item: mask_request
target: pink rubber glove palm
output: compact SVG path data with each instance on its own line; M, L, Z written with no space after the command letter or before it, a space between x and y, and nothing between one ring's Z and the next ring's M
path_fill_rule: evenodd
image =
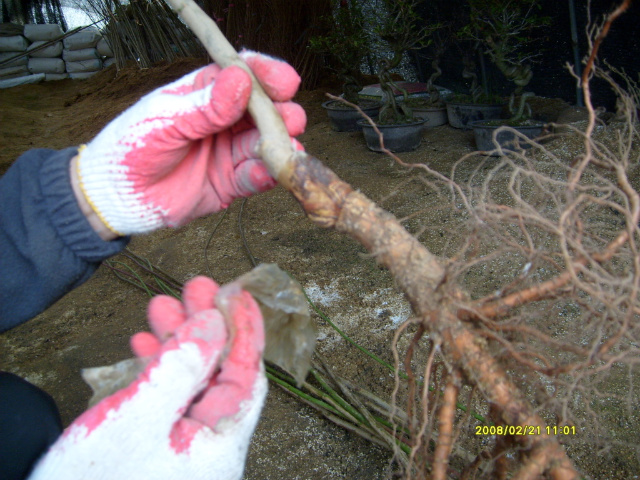
M264 333L260 310L251 296L233 285L222 289L215 302L218 286L209 278L197 277L186 284L183 295L184 305L172 297L156 296L149 305L149 322L154 333L138 333L132 339L132 346L137 355L151 359L144 372L128 387L104 399L73 422L39 462L29 480L127 479L182 480L236 480L242 477L247 450L267 392L262 360ZM229 337L233 336L227 357L221 358Z
M83 194L102 222L113 232L120 235L145 233L164 226L174 227L227 207L234 198L246 196L272 188L276 183L258 157L256 150L259 135L245 114L251 90L251 80L247 73L235 66L224 69L212 64L148 94L105 127L86 147L81 148L76 171ZM303 133L306 122L305 113L299 105L289 101L297 91L301 79L288 63L245 50L241 55L276 104L292 137Z

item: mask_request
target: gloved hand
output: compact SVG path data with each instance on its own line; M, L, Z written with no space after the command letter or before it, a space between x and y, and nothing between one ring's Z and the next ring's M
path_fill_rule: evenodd
M267 190L275 186L275 181L259 159L256 150L259 134L245 112L251 91L250 76L239 67L222 68L212 64L148 94L105 127L88 145L81 147L75 169L82 193L104 225L117 235L141 234L165 226L174 227L183 225L194 219L225 208L236 198ZM241 55L274 101L292 137L303 133L306 122L304 109L290 101L299 87L300 77L288 63L245 50Z
M214 301L219 286L206 277L197 277L186 284L183 293L184 305L172 297L156 296L149 305L148 317L153 333L138 333L132 339L132 347L138 356L151 357L148 366L130 386L104 399L73 422L39 462L28 480L118 480L122 479L159 480L236 480L242 477L247 450L267 392L267 384L261 357L264 345L263 323L259 307L249 294L235 286L223 287ZM230 336L232 340L228 353L224 351Z

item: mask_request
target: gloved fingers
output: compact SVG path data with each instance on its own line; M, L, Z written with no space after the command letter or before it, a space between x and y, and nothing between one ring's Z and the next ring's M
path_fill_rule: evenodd
M290 100L296 93L302 80L293 67L284 61L256 52L244 49L239 55L251 69L258 79L268 95L275 101L281 102ZM162 93L182 95L204 88L213 81L222 69L217 64L211 64L188 74L172 83L161 88Z
M165 342L155 357L151 359L142 373L127 387L104 399L95 406L87 411L74 422L75 426L85 426L89 431L117 429L115 423L126 426L127 422L142 429L153 438L166 438L175 424L184 414L193 400L207 387L209 380L217 368L228 339L228 331L221 313L217 310L207 310L200 312L185 322L174 331L174 335ZM118 415L109 415L113 411L118 411Z
M179 79L160 88L159 91L164 94L181 95L186 95L196 90L202 89L210 85L215 79L222 69L221 67L216 64L210 64L185 75Z
M150 327L153 333L149 332L139 332L133 335L130 340L130 345L135 355L139 357L150 357L156 355L161 350L163 342L172 337L176 329L183 325L186 320L187 316L185 309L180 301L170 296L161 295L153 298L148 305L147 312Z
M187 313L182 303L176 298L165 295L160 295L153 298L150 302L147 309L147 315L152 332L156 335L160 342L164 342L174 334L175 330L181 326L187 319Z
M174 331L174 335L162 345L160 352L139 377L138 382L150 382L150 397L140 402L149 402L148 409L165 409L157 415L159 420L169 420L171 425L187 410L192 401L208 384L218 367L229 338L229 331L222 313L215 309L198 311Z
M190 73L160 90L164 94L182 96L189 102L178 103L176 107L169 107L167 101L157 107L166 109L179 108L183 111L174 112L184 121L177 121L175 125L182 134L191 139L201 138L233 125L240 120L246 109L251 90L251 80L243 70L234 66L223 69L213 64ZM293 68L285 62L254 52L244 51L241 55L252 69L274 101L287 126L290 136L296 136L303 133L306 123L306 115L301 106L289 101L295 94L300 82L300 78ZM209 119L208 123L197 117L199 112ZM246 129L251 123L242 120L242 129ZM166 112L157 116L168 116Z
M183 289L182 296L186 313L189 318L201 311L215 309L215 297L219 289L218 284L210 278L202 276L198 276L186 282Z
M168 168L172 168L188 151L188 141L197 141L229 128L241 119L246 110L251 92L251 80L249 75L239 67L234 66L221 70L215 66L209 66L186 76L168 87L158 89L144 97L107 126L100 135L89 144L89 148L113 148L112 142L117 145L122 141L125 154L130 151L144 151L145 157L153 157L155 161L147 161L150 176L161 175ZM194 89L194 81L196 85L205 84L203 88Z
M163 105L154 106L159 110L157 117L168 116L172 118L172 126L166 127L168 132L175 131L177 138L184 138L192 140L197 140L219 132L230 127L240 120L246 110L251 92L251 80L249 75L239 67L232 66L217 72L209 85L203 88L181 96L179 102L170 102L178 105L175 112L167 111L170 97L162 97L168 101ZM193 78L195 82L204 83L206 78L213 73L205 71Z
M134 354L140 358L156 356L162 347L162 343L153 333L147 332L138 332L131 337L130 341L130 345Z
M307 119L306 117L306 113L300 105L294 102L289 101L287 102L274 102L274 105L283 120L289 136L294 137L300 135L305 131ZM253 124L253 119L249 119L252 126Z
M249 159L239 164L235 169L237 192L241 197L247 197L254 194L264 192L274 188L277 184L276 180L270 174L266 166L261 160L253 159Z
M234 135L231 141L231 157L234 167L238 166L243 162L250 159L259 159L258 145L260 141L260 135L259 131L255 129L251 129ZM304 147L294 138L290 139L295 150L304 150Z
M306 126L306 113L300 105L294 102L276 102L274 105L282 117L290 137L295 137L304 133Z
M186 323L176 330L173 338L164 344L162 353L169 351L173 348L179 348L182 344L189 343L193 343L197 345L205 361L209 357L213 357L218 358L225 347L230 329L227 324L227 320L218 309L200 310L190 316ZM175 342L176 345L171 345Z
M157 296L152 299L148 308L148 315L151 328L154 333L140 332L132 336L130 343L133 351L139 357L147 357L158 353L164 341L171 337L178 328L190 317L203 310L210 310L215 308L215 296L219 287L214 281L206 277L200 276L187 282L184 287L182 296L184 304L172 297L166 296Z
M227 426L231 429L234 422L239 422L244 413L256 402L262 402L267 388L257 388L264 379L262 356L264 348L264 331L262 315L257 304L248 292L241 290L237 285L231 284L220 289L216 300L227 321L233 324L233 336L229 353L223 361L220 371L198 401L193 404L189 412L189 417L213 428ZM226 418L231 422L219 423Z
M242 50L239 55L246 62L260 82L267 94L275 101L287 101L291 99L297 91L301 81L300 77L292 66L285 62L263 54L248 50Z
M231 349L217 378L219 384L227 379L233 382L237 379L245 382L246 378L238 378L233 375L235 369L242 371L257 373L262 363L262 355L265 344L265 334L262 314L259 306L252 296L247 291L241 290L236 284L231 284L218 292L216 299L220 311L224 316L235 328Z
M263 161L257 158L256 146L259 139L259 133L255 130L251 130L242 134L236 135L232 143L232 156L234 167L234 182L236 194L241 197L246 197L258 193L270 190L276 186L277 182L272 176ZM291 141L295 150L304 150L304 148L297 140L292 138Z
M274 102L274 106L278 111L283 119L286 128L290 136L294 137L304 133L307 120L305 111L299 104L290 101L288 102ZM255 129L255 123L249 114L246 112L242 119L231 128L234 135L248 130Z
M216 310L200 311L175 330L173 337L166 341L157 355L147 366L145 370L129 388L133 389L127 396L140 403L142 408L146 408L153 412L157 422L164 423L170 428L208 384L209 380L217 368L228 339L228 331L221 313ZM141 384L147 385L142 389Z

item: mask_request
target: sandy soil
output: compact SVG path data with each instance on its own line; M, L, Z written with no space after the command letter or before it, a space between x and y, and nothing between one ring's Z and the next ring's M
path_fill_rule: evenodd
M394 328L411 314L408 305L395 287L392 278L352 240L310 224L292 197L280 187L250 199L244 207L243 225L252 254L262 262L274 262L294 275L321 309L358 342L385 359L392 362L390 343ZM65 425L85 409L90 392L79 376L80 368L110 364L131 356L127 341L130 335L146 327L145 308L149 297L118 279L103 266L91 280L30 321L0 336L0 368L19 374L52 394L60 407ZM107 122L146 92L183 75L197 65L192 60L141 71L129 68L117 75L113 69L84 82L61 81L0 91L0 137L4 140L0 155L0 174L20 153L35 147L61 148L89 141ZM275 479L385 479L390 453L330 423L277 388L272 386L248 459L246 478L250 480ZM324 100L323 90L301 92L296 99L305 107L309 119L307 131L300 139L306 148L343 178L401 219L438 201L425 196L417 173L392 164L388 157L368 151L361 133L333 133L320 103ZM221 214L198 220L187 227L159 232L132 240L130 248L182 281L210 271L218 283L228 282L251 268L237 225L239 203L234 203L212 238L211 233ZM318 349L338 373L381 394L388 394L392 385L390 376L347 344L317 316L320 333ZM425 131L420 149L402 156L406 162L425 162L446 174L455 160L474 149L472 133L444 126ZM630 478L640 467L626 457L619 461L579 462L586 474L593 478ZM434 229L419 237L437 254L442 248L443 234ZM407 218L408 231L416 232L428 223L447 222L443 216L429 218ZM556 99L539 104L551 121L568 105ZM209 239L208 263L203 252Z

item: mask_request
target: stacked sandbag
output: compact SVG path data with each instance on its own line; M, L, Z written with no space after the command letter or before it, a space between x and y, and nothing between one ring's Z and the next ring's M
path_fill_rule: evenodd
M74 79L83 79L91 76L115 62L114 54L109 44L96 27L87 27L74 34L62 39L65 34L58 24L38 24L18 25L4 23L0 25L0 89L12 86L44 80L56 80L70 77Z
M24 27L24 35L30 42L41 41L52 41L64 35L62 28L57 24L26 24Z
M98 43L96 47L99 54L102 58L103 64L103 68L107 68L112 65L116 63L115 56L108 42L105 37L102 37Z
M61 41L53 43L49 41L35 41L29 45L27 50L29 53L29 57L34 58L60 58L62 54L63 50L63 46Z
M64 33L59 24L26 24L24 30L24 35L31 43L28 48L29 56L28 67L31 74L45 74L45 80L53 80L66 78L65 65L61 57L62 51L62 42L55 40L61 37Z
M3 80L18 77L29 75L28 66L28 58L25 53L29 45L28 40L21 34L21 30L11 29L6 35L0 36L0 80Z
M69 76L74 79L82 79L90 77L102 69L102 59L96 47L102 36L97 28L89 27L64 39L64 47L62 55Z

